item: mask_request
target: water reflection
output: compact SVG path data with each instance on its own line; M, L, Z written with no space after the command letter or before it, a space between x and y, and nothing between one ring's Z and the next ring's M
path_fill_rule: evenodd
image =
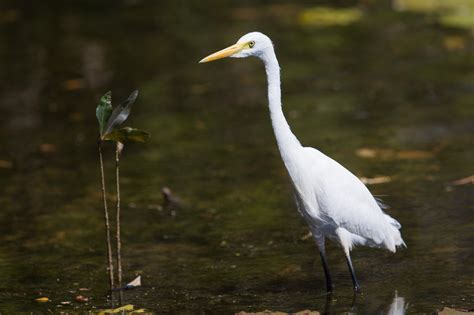
M339 314L343 313L352 315L363 314L397 315L404 315L408 307L404 297L399 296L397 291L394 291L393 295L393 299L387 299L386 302L381 302L377 300L372 300L369 296L365 297L358 294L354 294L350 305L343 305L344 302L338 303L337 300L329 295L326 300L326 304L322 314L326 315Z
M317 306L312 307L311 311L305 310L301 310L296 312L286 313L275 310L262 312L260 311L238 312L239 315L262 314L270 315L275 314L283 315L284 314L311 314L334 315L338 314L359 315L371 314L384 315L403 315L406 313L408 306L404 297L399 296L397 291L393 291L393 298L389 297L384 301L373 299L370 297L363 294L354 294L351 299L348 300L341 296L337 296L336 294L328 294L325 298L325 303L319 310Z
M392 302L388 310L387 315L403 315L408 307L408 303L406 303L404 298L398 295L397 291L395 291L395 294Z

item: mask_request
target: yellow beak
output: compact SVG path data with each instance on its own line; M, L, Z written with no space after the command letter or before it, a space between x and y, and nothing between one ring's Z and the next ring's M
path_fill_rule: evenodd
M219 51L212 54L206 57L199 61L199 63L203 63L208 62L227 57L239 52L245 47L246 43L241 43L239 44L235 44Z

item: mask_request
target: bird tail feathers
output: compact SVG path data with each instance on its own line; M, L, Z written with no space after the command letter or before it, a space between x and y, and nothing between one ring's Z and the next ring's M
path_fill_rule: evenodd
M401 230L401 224L395 219L386 214L385 215L385 216L388 222L393 226L399 230L400 228Z
M389 235L386 239L385 243L387 248L388 249L392 252L396 252L396 248L401 247L407 247L406 243L403 240L401 234L399 230L401 229L401 225L398 221L386 214L384 214L387 221L389 223L390 229Z

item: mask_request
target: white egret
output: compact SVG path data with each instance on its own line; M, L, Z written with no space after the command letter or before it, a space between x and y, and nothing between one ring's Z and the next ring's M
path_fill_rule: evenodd
M292 182L294 189L297 208L308 224L320 253L326 280L327 291L331 292L333 287L326 259L325 244L325 238L335 241L343 248L355 291L360 291L360 287L355 275L350 256L350 252L355 244L387 249L394 253L397 246L406 246L399 231L401 224L382 211L383 205L379 204L363 183L353 174L337 162L314 148L302 146L291 130L282 111L280 81L280 69L271 40L264 34L257 32L252 32L243 36L233 45L201 59L200 63L212 61L226 57L241 58L256 56L263 61L267 75L269 107L272 125L280 153Z

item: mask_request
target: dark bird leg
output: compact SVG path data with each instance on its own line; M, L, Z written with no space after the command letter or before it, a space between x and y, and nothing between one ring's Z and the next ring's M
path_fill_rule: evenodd
M357 307L356 305L358 296L359 296L358 292L354 291L353 294L353 296L351 306L349 313L350 314L355 314L359 313L357 311Z
M322 262L326 280L326 284L327 292L332 294L333 286L327 263L326 254L322 252L320 252L320 254Z
M330 293L326 295L326 301L324 311L323 310L322 315L329 315L333 314L333 304L332 293Z
M358 293L361 291L361 288L357 280L355 273L350 256L349 251L345 251L347 264L350 272L354 288L354 291Z
M333 286L330 274L326 257L325 244L324 240L325 241L323 236L318 236L320 237L315 237L317 245L319 250L322 263L325 275L327 292L331 294L333 290Z

